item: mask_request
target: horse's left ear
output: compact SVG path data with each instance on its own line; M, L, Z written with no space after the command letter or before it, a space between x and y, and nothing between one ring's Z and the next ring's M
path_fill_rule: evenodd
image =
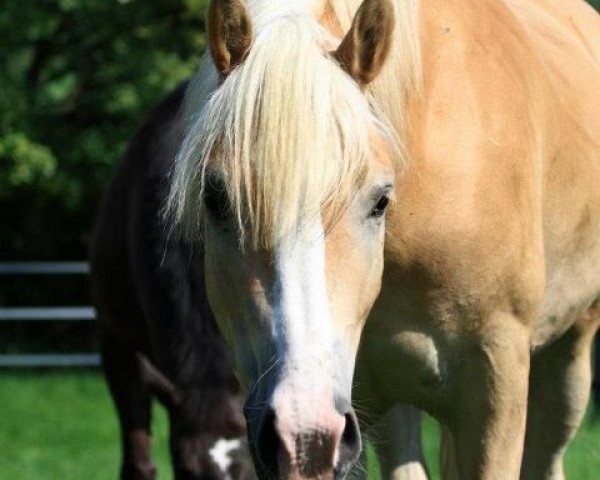
M381 71L391 47L395 20L394 15L394 8L390 0L364 0L355 16L350 29L333 55L345 71L362 86L371 82Z
M231 70L241 63L250 47L252 39L252 24L244 0L211 0L208 10L207 21L207 28L209 48L216 68L222 77L226 76Z

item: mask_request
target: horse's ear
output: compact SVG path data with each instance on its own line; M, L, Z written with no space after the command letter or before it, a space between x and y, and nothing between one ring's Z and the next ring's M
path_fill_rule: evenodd
M381 71L391 47L394 27L394 8L390 0L364 0L355 16L350 29L333 55L344 70L362 86L371 82Z
M215 66L222 77L226 76L231 70L241 63L250 47L252 38L252 26L244 0L211 0L208 11L207 24L209 47Z

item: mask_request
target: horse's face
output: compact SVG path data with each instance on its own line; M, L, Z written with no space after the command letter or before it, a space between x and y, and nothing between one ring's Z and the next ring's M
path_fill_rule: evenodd
M363 135L370 148L351 151L368 151L367 165L343 209L332 212L329 203L309 215L300 215L292 230L274 234L275 242L251 246L240 239L240 212L262 209L262 216L277 216L268 208L277 208L277 202L257 200L246 190L235 199L230 198L227 182L241 170L232 170L228 157L206 163L203 183L205 263L208 297L222 332L234 350L240 375L249 392L245 410L251 446L260 478L313 479L344 477L361 450L360 432L350 401L355 358L365 320L379 292L382 275L386 209L393 196L394 170L389 146L374 128L372 132L351 132L341 143L343 148L356 136ZM384 0L367 0L358 12L352 28L334 55L353 80L338 72L351 86L355 100L363 103L365 113L370 108L361 88L378 74L389 48L393 17L392 7ZM214 63L221 74L224 88L229 87L227 73L245 58L250 47L250 21L242 1L213 0L209 10L209 40ZM240 163L249 183L264 175L265 167L249 161ZM273 133L275 123L269 130L269 142L261 142L266 130L255 129L248 142L278 146L280 142ZM298 134L289 121L279 135ZM322 144L314 144L315 152L326 147ZM339 69L327 59L327 68ZM216 149L214 155L223 155L224 149ZM314 72L316 82L320 72Z
M350 402L354 362L364 322L379 292L382 275L386 209L393 195L394 171L387 157L373 159L368 177L352 202L326 232L320 219L307 221L296 235L289 235L271 249L241 249L234 221L225 214L222 202L228 201L215 184L204 192L207 212L205 219L206 276L209 298L220 327L236 355L239 372L250 393L245 406L254 453L269 469L277 471L282 462L300 462L306 448L320 451L318 459L309 458L301 477L314 478L337 465L342 473L350 461L355 459L360 449L360 434Z

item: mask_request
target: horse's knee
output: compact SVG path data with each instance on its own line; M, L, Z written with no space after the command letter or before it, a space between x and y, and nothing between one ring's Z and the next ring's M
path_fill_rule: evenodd
M505 323L497 322L485 328L472 338L461 341L453 355L452 373L449 379L448 396L451 400L450 419L460 423L479 415L488 416L505 415L507 409L513 412L506 416L506 421L524 420L527 399L528 381L530 365L530 355L529 330L510 316ZM477 406L481 407L481 411L477 411ZM467 416L464 419L460 412ZM460 425L449 425L454 428Z

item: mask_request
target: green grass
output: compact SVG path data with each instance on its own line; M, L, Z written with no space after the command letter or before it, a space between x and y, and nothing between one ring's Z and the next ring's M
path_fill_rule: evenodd
M105 480L116 479L120 454L119 450L117 424L109 398L102 379L98 374L90 373L12 374L2 373L0 377L0 478L14 480ZM597 480L600 476L600 424L588 419L571 445L567 455L567 476L573 480ZM169 468L167 452L168 429L166 416L163 408L156 407L154 413L155 459L159 469L159 480L167 480L172 478ZM436 423L428 418L424 423L424 447L434 478L440 478L437 466L438 430ZM377 479L377 465L370 465L371 479Z
M101 376L97 374L61 374L40 375L0 374L0 478L14 480L82 480L103 480L116 479L120 455L117 423L107 391ZM160 408L155 408L155 457L160 470L160 479L170 479L167 455L167 422L165 412Z

